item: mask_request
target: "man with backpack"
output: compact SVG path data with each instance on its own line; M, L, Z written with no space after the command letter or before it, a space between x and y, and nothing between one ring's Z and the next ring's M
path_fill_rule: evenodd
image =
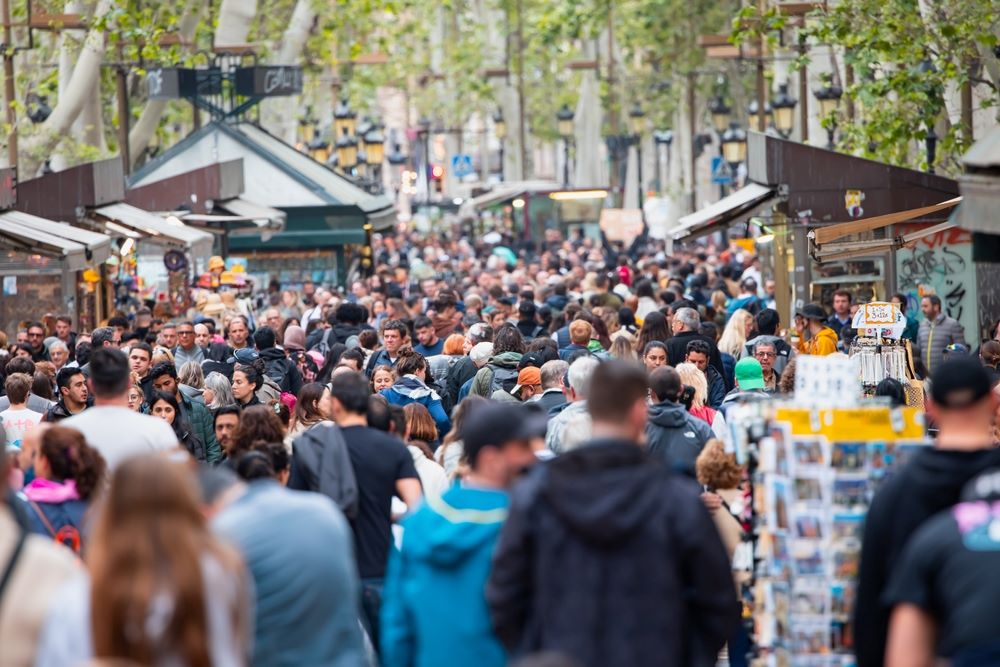
M265 373L277 384L281 391L297 395L303 384L301 373L292 361L287 358L285 351L276 347L276 338L274 330L266 326L257 329L253 335L254 343L261 357L265 363Z
M508 323L500 327L495 334L493 344L493 355L485 367L478 371L473 381L470 393L490 399L497 390L503 389L509 392L517 383L518 367L525 349L523 339L518 329L513 325Z
M394 367L398 357L399 349L407 342L409 334L406 324L401 320L388 320L383 327L382 336L384 348L372 354L365 369L366 375L370 378L376 367L382 365Z

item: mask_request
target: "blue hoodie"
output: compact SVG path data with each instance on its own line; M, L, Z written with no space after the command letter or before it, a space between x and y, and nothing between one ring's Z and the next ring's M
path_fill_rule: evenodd
M447 413L444 409L440 396L417 377L413 375L405 375L397 380L393 386L380 392L390 404L402 406L416 402L425 406L428 410L437 427L439 439L444 437L449 431L451 427L451 423Z
M505 651L494 634L485 597L485 585L491 569L491 559L500 530L507 515L508 497L504 491L460 487L456 484L439 499L427 498L423 506L403 522L404 536L401 550L390 555L381 608L381 658L383 667L502 667L506 664Z

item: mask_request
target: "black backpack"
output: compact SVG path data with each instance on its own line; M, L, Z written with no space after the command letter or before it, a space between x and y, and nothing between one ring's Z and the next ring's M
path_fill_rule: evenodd
M488 397L492 397L493 393L500 389L510 393L516 385L519 372L516 368L503 367L489 364L488 366L493 372Z
M279 387L282 392L287 392L289 388L287 376L289 372L288 360L279 359L272 362L267 365L265 374Z

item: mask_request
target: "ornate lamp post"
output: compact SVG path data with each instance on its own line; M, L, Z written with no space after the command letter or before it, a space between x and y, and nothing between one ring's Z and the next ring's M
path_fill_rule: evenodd
M671 129L654 131L653 136L655 145L657 148L657 191L662 194L665 186L664 181L669 182L670 174L671 152L671 148L674 137L674 133ZM659 147L665 145L666 153L666 178L661 180L660 176L661 168L660 170Z
M500 180L502 183L504 180L505 162L505 139L507 132L506 123L502 113L502 109L498 108L492 117L494 125L494 132L499 142Z
M759 106L758 102L755 98L748 105L746 110L748 118L748 128L752 130L759 127ZM768 101L764 106L765 126L770 126L773 120L773 114L771 105Z
M646 115L638 101L637 101L629 112L630 129L632 133L631 142L635 145L637 154L638 201L640 210L643 210L644 198L643 162L642 149L642 135L645 128L645 119Z
M819 102L820 108L820 115L825 120L828 139L827 149L833 150L835 146L835 135L837 124L837 113L843 93L842 88L832 83L831 77L826 77L822 88L814 91L814 95Z
M557 125L558 131L563 140L564 156L563 183L564 187L568 187L569 183L569 167L570 145L574 132L574 113L569 107L565 103L557 113Z
M373 192L377 193L382 191L382 166L384 158L384 146L385 140L378 122L373 122L370 130L363 136L367 157L367 163L370 168L370 176L372 183Z
M739 164L745 161L747 153L747 134L739 125L736 121L732 121L729 127L722 136L722 144L723 158L729 165L733 173L735 183L735 177Z

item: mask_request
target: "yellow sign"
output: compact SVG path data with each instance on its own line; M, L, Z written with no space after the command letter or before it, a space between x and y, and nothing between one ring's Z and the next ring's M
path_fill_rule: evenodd
M824 436L831 441L849 441L853 440L874 441L919 440L925 438L925 432L922 411L916 408L900 408L895 418L891 409L881 406L847 409L824 409L780 408L776 411L775 420L790 424L792 436Z
M897 312L898 308L895 304L883 302L874 302L865 304L865 321L869 326L882 324L891 325L897 321Z

